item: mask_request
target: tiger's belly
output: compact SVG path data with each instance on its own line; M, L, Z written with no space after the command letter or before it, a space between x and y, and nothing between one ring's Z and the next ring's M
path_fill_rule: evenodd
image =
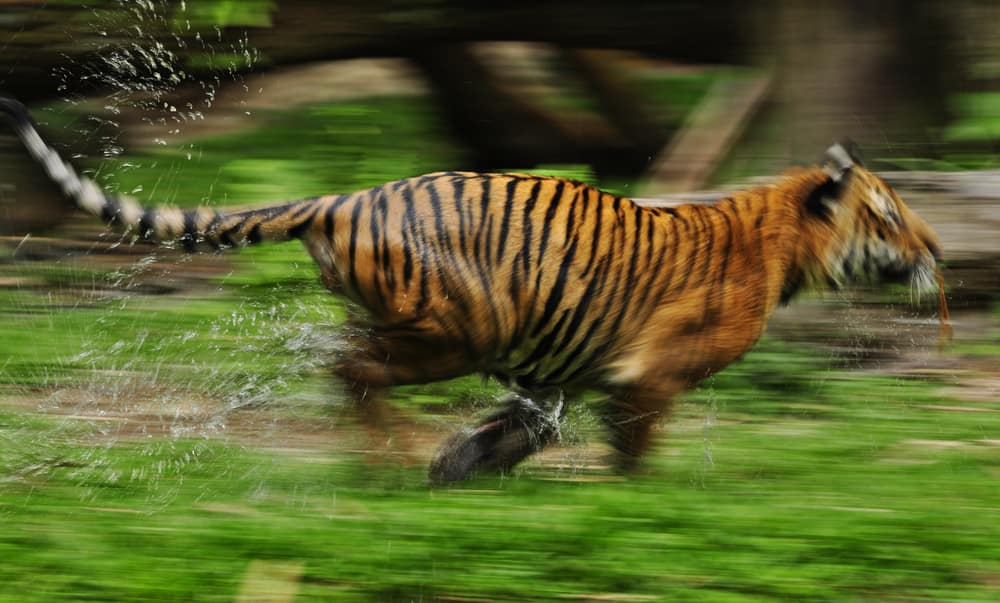
M601 381L606 374L612 355L604 341L594 338L583 348L553 345L545 340L521 342L509 353L500 355L485 372L510 388L523 392L538 392L556 389L567 390L588 387Z

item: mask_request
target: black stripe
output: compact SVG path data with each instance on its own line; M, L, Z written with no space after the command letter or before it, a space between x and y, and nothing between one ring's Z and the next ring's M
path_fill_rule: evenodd
M374 266L381 264L381 256L382 250L379 244L381 237L381 232L378 220L379 199L384 199L384 193L379 189L370 204L369 221L369 232L372 245L373 261ZM377 281L377 273L372 277Z
M110 195L104 195L104 204L101 211L101 220L108 224L118 224L120 221L121 206L116 196Z
M369 216L370 220L369 229L371 240L373 270L371 276L371 282L377 298L378 309L384 308L386 299L385 293L379 282L385 280L385 270L378 270L382 260L383 249L380 243L384 238L379 223L379 216L385 205L385 195L382 187L374 190L374 197L369 205Z
M384 233L381 237L382 259L382 275L387 287L390 292L395 292L395 276L392 264L391 251L389 245L388 225L389 213L389 200L386 194L384 186L380 190L376 206L383 227ZM374 242L377 246L378 241Z
M706 282L714 258L712 253L714 249L715 237L716 236L713 222L707 214L710 210L714 211L715 208L708 206L700 208L704 210L702 214L704 230L704 235L707 236L707 247L704 251L705 261L699 278L695 284L701 284Z
M717 282L720 286L724 284L727 272L730 253L733 245L734 235L734 231L731 219L724 209L720 208L719 209L725 221L727 230L727 236L723 250L719 277Z
M623 292L623 300L620 312L627 315L632 300L636 298L634 294L634 285L635 275L642 243L641 231L642 225L642 208L635 204L634 218L635 222L632 228L625 232L632 235L633 242L626 281L627 291Z
M583 357L583 353L590 345L598 327L602 324L602 320L594 320L590 324L586 332L579 343L558 368L550 373L550 378L562 381L571 381L585 371L590 369L593 356L585 359L573 372L568 375L563 375L572 365Z
M359 225L362 208L362 203L360 198L355 200L355 204L352 210L350 221L350 235L348 252L349 254L348 275L351 292L363 300L364 298L361 294L358 281L356 263L357 239Z
M430 303L430 261L433 250L427 236L424 222L414 219L411 223L413 238L419 252L419 258L420 282L417 309L418 314L423 312ZM404 194L409 195L411 200L411 206L415 215L415 209L416 200L412 198L412 192L419 181L404 189Z
M435 186L437 180L426 178L426 188L429 194L432 212L434 216L435 232L434 238L439 251L443 251L443 254L436 253L440 261L442 259L441 255L452 256L450 236L447 229L443 218L443 214L440 196Z
M490 250L482 248L482 235L487 223L487 218L489 214L490 186L490 176L482 176L481 181L482 189L480 203L481 215L480 213L478 227L473 242L473 261L477 270L483 278L487 272L483 261L483 255L489 256ZM473 221L470 218L470 228Z
M453 185L451 193L459 220L459 229L458 233L459 239L459 247L463 259L468 257L467 248L467 230L464 198L464 181L460 179L453 179L449 182Z
M665 253L667 246L666 244L656 245L655 232L658 222L655 216L647 216L649 224L647 230L647 235L646 242L647 246L646 263L643 273L645 282L639 297L637 306L638 310L647 309L646 316L655 308L647 305L648 300L659 275ZM655 263L653 259L654 247L660 248Z
M681 219L678 215L675 219L669 221L670 232L666 234L668 240L665 245L658 261L658 267L663 259L667 257L671 258L667 272L663 277L663 291L669 290L674 274L680 265L678 255L680 244L680 231L678 224L684 225L686 230L686 222Z
M516 193L516 187L520 181L513 179L507 183L503 214L498 241L497 258L497 263L502 262L508 236L511 215L513 211L513 203Z
M580 367L569 376L570 380L589 368L604 354L617 339L617 331L625 315L624 310L619 310L610 328L605 331L603 342L595 347L586 357ZM607 296L607 300L588 332L588 336L583 343L591 343L591 335L598 323L605 324L612 306L618 299L628 295L622 286L622 271L618 270L615 274L610 290L611 294ZM613 248L617 247L612 240ZM616 234L621 229L615 229Z
M155 234L154 230L157 211L153 208L147 208L149 207L143 209L143 213L140 219L138 226L140 236L147 239L151 239L155 238Z
M576 304L572 319L566 332L568 337L563 340L554 352L555 356L559 354L573 341L573 334L577 333L578 328L586 315L586 313L596 295L600 293L603 289L603 279L599 277L602 272L606 277L606 264L609 258L605 257L598 264L596 271L595 278L591 278L583 294Z
M576 216L579 209L579 199L584 189L582 187L576 189L576 193L571 202L565 227L565 231L566 235L564 241L563 246L564 250L571 242L576 240L576 233L574 232Z
M562 314L560 318L549 333L537 343L531 354L525 359L512 368L515 371L522 370L539 361L549 353L556 338L561 331L563 325L569 314L568 308ZM529 379L533 379L537 372L538 366L530 374Z
M522 311L523 286L527 281L527 275L522 275L522 263L520 259L521 252L517 251L513 256L509 286L509 297L514 313L513 323L508 346L500 356L501 360L506 360L518 345L522 343L522 335L523 327L521 315Z
M592 318L586 332L564 362L552 375L562 377L564 372L577 361L585 350L593 345L593 338L595 333L600 326L606 324L605 318L615 295L608 295L604 307ZM597 265L597 270L593 278L599 279L597 286L591 297L602 295L608 282L608 278L616 264L614 254L610 252L603 256ZM615 249L619 228L611 229L611 250ZM575 375L587 368L591 358L584 361L572 375ZM578 311L589 308L590 300L585 304L581 303L578 307ZM609 330L605 336L615 337L614 330ZM583 313L579 321L575 316L572 323L578 324L582 321ZM615 289L613 285L610 292L614 293ZM574 332L575 328L571 328L570 332Z
M194 253L196 249L197 235L197 226L195 222L195 211L183 211L183 233L180 240L185 251L189 253Z
M416 220L412 190L408 187L402 189L402 195L405 208L401 223L401 230L403 237L402 251L404 260L403 273L404 288L409 288L412 279L413 271L413 246L417 245L415 230Z
M542 230L538 258L539 263L543 262L549 238L551 233L551 229L555 214L560 206L565 187L566 181L559 180L552 194L548 199L549 205L545 213L544 219L542 223Z
M531 262L532 226L531 218L530 214L538 200L538 192L542 182L537 180L524 204L522 215L522 237L521 258L525 274L526 280L530 273L529 267Z
M231 235L232 229L220 232L217 238L219 239L220 245L230 248L236 246L236 242L232 239Z
M297 239L301 238L302 234L311 226L317 214L317 210L316 199L301 200L302 206L298 212L293 216L293 220L299 219L305 216L300 222L288 230L287 233L290 238Z
M676 240L676 248L679 252L682 243L686 240L689 245L688 257L685 257L685 262L681 264L675 261L675 267L681 271L681 277L677 285L670 288L672 289L681 292L692 274L694 267L692 263L697 261L697 257L696 252L698 251L697 240L698 232L691 228L691 223L686 219L678 215L678 219L684 227L685 231L683 240L678 236ZM674 275L671 274L671 281ZM688 208L694 210L694 207Z
M597 259L597 252L602 234L603 208L603 204L599 202L599 197L595 205L595 209L596 213L594 230L592 235L590 255L582 273L585 276L589 274ZM592 187L588 192L587 198L589 199L591 193L597 193Z
M576 251L577 244L575 240L562 260L559 271L555 282L545 304L543 313L532 332L530 337L535 337L539 335L551 319L559 305L563 301L562 297L568 277L569 270L572 264Z
M251 244L257 244L262 241L261 224L257 223L251 229L247 236L247 241Z
M458 218L459 224L462 228L458 235L462 238L459 242L459 247L462 251L462 255L465 256L467 247L466 236L467 233L466 228L472 228L472 214L468 213L469 206L465 201L465 179L460 177L456 177L451 180L452 189L451 193L455 199L455 210L458 214Z
M487 220L486 237L484 243L484 248L486 251L485 255L487 268L492 270L493 266L492 254L488 253L493 247L494 216L490 215Z
M339 195L327 208L325 212L325 234L326 240L332 243L333 237L333 233L335 225L335 220L334 218L336 211L352 196L348 195Z
M489 211L489 207L491 200L491 191L492 177L485 175L482 179L482 191L480 201L480 218L479 227L474 242L477 249L480 247L482 233L484 229Z

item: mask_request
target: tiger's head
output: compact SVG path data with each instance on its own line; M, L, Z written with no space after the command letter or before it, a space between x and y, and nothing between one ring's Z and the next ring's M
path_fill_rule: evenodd
M863 167L853 146L849 144L836 144L826 151L820 170L808 170L810 190L801 206L802 224L799 265L803 271L802 277L813 285L826 285L836 290L853 283L866 284L885 282L908 283L915 292L922 293L936 291L936 263L943 257L938 236L928 224L905 205L897 193L881 178Z

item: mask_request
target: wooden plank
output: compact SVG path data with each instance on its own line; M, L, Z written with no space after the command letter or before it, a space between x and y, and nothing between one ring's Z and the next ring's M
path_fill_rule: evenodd
M701 102L689 115L686 123L654 160L640 189L643 196L654 196L666 193L696 190L704 186L716 166L726 154L766 96L770 88L771 78L766 75L735 78L723 78L711 87Z

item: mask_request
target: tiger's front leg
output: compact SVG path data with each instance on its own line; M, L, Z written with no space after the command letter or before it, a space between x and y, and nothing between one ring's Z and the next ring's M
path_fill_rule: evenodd
M449 438L436 455L429 468L429 481L434 484L444 484L464 480L479 472L500 472L507 471L530 455L540 451L551 443L561 439L560 426L566 407L562 392L559 392L555 401L549 404L539 404L525 397L515 394L508 397L506 406L481 421L476 428L462 431Z
M654 429L658 423L668 417L673 397L684 389L683 384L665 378L663 381L631 386L614 392L612 399L605 403L602 413L603 420L609 431L609 442L615 451L611 462L617 470L624 473L634 472L639 466L641 457L649 451L653 443Z

